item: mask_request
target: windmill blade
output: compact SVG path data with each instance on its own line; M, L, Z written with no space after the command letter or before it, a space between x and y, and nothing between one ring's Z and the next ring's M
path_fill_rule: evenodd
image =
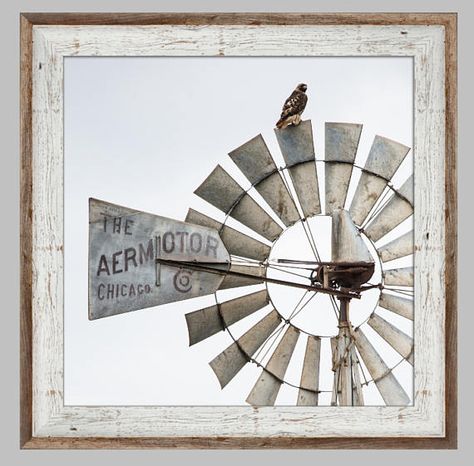
M299 390L298 394L297 403L298 406L318 406L319 375L321 344L321 338L313 336L308 336L307 341Z
M289 173L305 218L307 218L321 213L318 182L315 162L311 161L296 165L288 169Z
M384 236L406 219L413 214L413 176L410 176L402 186L398 192L404 197L402 197L395 193L379 213L374 218L365 229L366 234L375 242Z
M88 288L89 308L89 319L93 320L158 305L189 299L214 293L221 284L224 277L203 271L194 271L184 268L178 269L157 263L157 259L213 263L214 267L226 271L230 265L230 257L217 231L213 229L183 222L120 206L95 199L89 199L89 284Z
M384 273L384 285L395 286L409 286L407 287L413 286L413 267L408 267L404 268L400 268L387 270Z
M193 192L200 197L264 237L270 241L274 241L281 233L282 229L256 202L253 198L249 196L237 182L219 165L217 166L200 186Z
M231 275L226 275L224 279L219 287L219 290L227 289L258 284L263 283L263 279L266 275L266 271L265 267L259 265L255 266L237 265L232 264L229 272L234 272L243 273L249 275L254 275L256 279L246 277L242 277Z
M404 358L411 364L413 365L413 339L384 319L375 313L368 319L368 324Z
M387 185L386 181L379 177L365 172L362 172L361 176L349 209L351 217L357 225L362 225L367 216Z
M414 238L413 229L398 238L379 248L377 250L381 258L382 262L387 262L402 257L413 254L413 236Z
M315 159L311 121L307 119L296 126L289 126L283 129L275 129L276 136L284 159L288 168L295 190L305 217L313 216L321 212L318 180Z
M189 209L185 222L212 228L218 231L223 243L230 254L242 257L263 261L269 256L271 247L234 229L215 220L193 209Z
M360 328L354 331L354 337L357 348L371 376L374 380L379 391L386 405L391 406L404 406L409 404L410 400L408 396L394 375L389 369L383 360L364 334Z
M353 169L353 166L349 164L339 162L325 163L325 211L328 216L337 208L344 208L346 198L349 184Z
M262 344L266 341L281 322L280 315L273 309L270 313L252 327L242 336L211 361L210 365L217 377L222 389L237 375L237 373L241 370Z
M185 315L189 336L189 344L191 346L225 329L225 328L257 311L265 306L269 303L269 298L266 290L262 290L254 293L237 298L192 312Z
M299 330L290 325L275 350L266 366L266 370L263 370L246 400L250 404L256 406L273 406L275 402L287 368L299 336Z
M325 210L327 215L330 215L334 209L343 209L344 207L353 167L362 129L362 124L340 123L332 123L327 122L325 125L325 160L332 163L325 163L325 188L326 192L325 201Z
M386 186L387 181L391 179L409 151L410 149L402 144L380 136L375 136L367 161L365 165L365 170L362 174L357 187L351 204L350 211L351 216L356 224L361 225L380 196Z
M385 137L377 136L374 139L367 161L365 165L365 169L381 176L389 180L391 179L408 153L410 148L400 143Z
M268 149L261 135L258 135L238 148L228 154L230 157L277 215L286 226L294 224L299 218L298 212L295 204L289 193Z
M373 259L366 245L363 240L359 231L354 224L349 214L346 210L336 209L332 212L332 262L373 262Z
M414 316L414 305L412 300L383 292L380 297L378 305L401 316L411 320L413 320Z

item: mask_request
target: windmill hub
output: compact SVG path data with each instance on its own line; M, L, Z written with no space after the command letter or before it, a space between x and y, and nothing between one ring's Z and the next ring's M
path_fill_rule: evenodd
M305 234L302 223L298 222L285 230L274 244L270 256L270 265L275 264L267 269L267 276L271 278L289 278L293 281L314 286L352 293L360 287L366 285L368 281L378 284L381 280L381 267L372 244L365 239L364 233L358 233L368 250L368 256L359 261L333 262L332 247L333 224L332 217L328 215L318 215L307 219L305 224L311 228L322 264L315 264L316 260ZM298 312L312 293L309 292L291 320L298 328L315 336L337 335L340 323L336 318L328 295L317 293L314 297L302 310ZM303 297L304 291L276 284L267 284L272 303L283 318L288 319L295 308L295 304ZM360 299L350 299L351 321L355 327L365 321L376 306L380 290L373 289L360 293ZM341 308L341 302L335 301L337 308ZM280 259L283 261L276 263L273 259Z
M347 291L356 291L364 284L368 282L373 275L375 270L375 262L361 262L359 263L330 263L321 265L314 269L310 277L312 285L317 286L322 286L336 288L343 288Z

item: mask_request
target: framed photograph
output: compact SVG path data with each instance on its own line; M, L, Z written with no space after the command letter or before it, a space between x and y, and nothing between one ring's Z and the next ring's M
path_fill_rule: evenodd
M30 448L457 448L456 220L456 14L77 14L23 13L21 19L21 447Z

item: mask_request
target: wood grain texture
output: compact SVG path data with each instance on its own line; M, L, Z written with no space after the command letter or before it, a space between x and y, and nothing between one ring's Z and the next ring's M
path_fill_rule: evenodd
M352 13L348 12L334 13L199 13L54 13L26 12L21 14L30 22L36 25L156 25L164 24L173 25L339 25L448 25L456 17L456 13Z
M227 437L223 436L205 437L139 437L135 438L127 437L114 438L104 437L70 437L32 438L23 448L28 449L125 449L129 450L138 449L332 449L390 449L394 450L405 449L442 449L453 448L452 444L445 438L436 439L424 437L415 437L411 438L395 437L376 438L372 437L322 437L318 438L286 437L269 437L265 438L249 437Z
M21 374L21 443L23 448L456 448L456 214L456 14L229 14L27 14L22 16L22 171L22 223ZM62 394L62 248L62 57L69 55L153 55L158 50L168 55L208 55L295 54L301 48L306 55L361 54L414 55L418 86L426 92L415 101L417 154L423 154L423 144L434 149L433 161L415 162L415 176L422 169L435 170L436 178L430 192L424 194L419 186L417 199L419 210L445 204L445 212L431 214L416 223L418 257L427 254L434 257L434 271L441 270L440 290L434 290L432 276L422 271L416 284L419 297L418 305L434 308L432 326L423 320L423 312L414 318L418 326L414 336L418 344L439 347L430 355L445 363L441 371L429 360L427 351L415 353L415 363L427 369L417 371L415 406L410 408L366 408L297 410L288 407L261 409L246 407L211 408L187 407L99 407L95 409L64 406ZM242 33L236 25L280 25L295 25L291 31L295 44L282 52L281 43L270 34L269 41L255 42L256 29L248 28L246 41L234 42ZM176 44L175 28L89 29L83 25L160 25L230 25L227 29L177 27L184 44ZM362 27L344 29L314 36L308 25L384 25L367 35ZM358 418L368 425L367 437L362 437L350 422ZM74 28L36 27L35 52L32 48L32 25L70 25ZM433 418L429 410L444 400L446 407ZM445 387L430 386L436 376L446 377ZM346 40L339 49L333 40L342 33ZM32 68L35 73L34 111L32 107ZM421 128L446 128L446 132L436 131L421 133ZM35 377L32 381L32 347L34 343ZM416 28L412 25L440 25L444 28ZM431 80L422 76L422 72L431 74ZM219 431L210 430L208 426L219 426ZM392 30L388 25L405 25ZM32 149L32 132L37 142ZM317 45L308 40L308 31ZM34 426L31 406L34 402ZM194 46L197 33L200 43Z
M32 346L33 342L32 327L32 247L33 243L32 232L32 169L31 164L32 140L32 24L23 16L20 20L20 47L21 51L20 62L21 67L20 76L20 164L20 255L21 259L20 282L21 286L20 305L20 403L20 446L24 445L32 438Z
M446 394L446 427L445 436L446 448L457 448L457 329L457 250L458 246L457 227L458 206L457 197L457 16L452 14L445 17L445 73L446 81L445 90L446 112L445 117L446 139L445 190L445 229L446 233L445 254L445 276L446 290L445 334Z
M33 237L32 258L33 279L32 284L33 376L33 436L63 408L63 355L64 351L63 330L64 310L63 281L64 224L63 217L63 137L56 131L63 126L63 84L58 78L63 75L63 60L52 50L52 45L42 40L37 30L33 28L32 130L32 201L33 205L32 220Z

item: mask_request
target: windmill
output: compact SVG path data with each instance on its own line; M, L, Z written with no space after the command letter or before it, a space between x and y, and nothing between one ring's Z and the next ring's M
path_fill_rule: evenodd
M246 190L219 164L195 191L196 195L224 213L225 221L219 221L191 208L182 222L96 200L90 199L89 254L89 319L94 319L196 297L214 295L216 304L186 314L190 346L197 344L223 331L230 335L233 342L209 363L223 390L247 364L257 364L261 372L246 399L247 403L258 406L274 405L282 384L288 384L297 389L296 405L319 405L321 340L329 338L333 377L331 405L364 406L364 387L374 383L386 405L408 405L410 398L394 374L395 365L389 366L366 333L368 326L399 355L401 361L413 365L413 339L381 315L380 308L409 321L413 319L413 267L392 268L390 262L413 254L413 233L407 232L383 244L383 239L413 214L413 179L412 175L396 190L391 181L409 151L408 147L384 137L375 136L364 167L354 164L363 125L347 123L325 123L325 159L316 161L311 123L308 119L298 125L274 130L286 166L277 166L262 136L258 135L231 152L230 157L252 186ZM337 316L337 334L322 337L295 326L294 319L315 295L324 297ZM286 231L296 225L303 231L315 257L305 259L272 257L273 247ZM320 216L331 218L331 260L322 261L308 220ZM270 286L301 290L305 294L290 315L275 305ZM375 309L364 323L354 326L351 319L351 305L376 289L379 294ZM286 374L300 337L306 339L299 382L287 381ZM234 335L233 325L264 309L264 316L239 336ZM221 301L220 292L233 289L243 290L238 297ZM325 206L321 206L319 184L320 173L324 173ZM354 194L348 199L350 182L357 172L360 176ZM256 234L243 233L241 224ZM279 270L280 276L272 276L271 270Z

